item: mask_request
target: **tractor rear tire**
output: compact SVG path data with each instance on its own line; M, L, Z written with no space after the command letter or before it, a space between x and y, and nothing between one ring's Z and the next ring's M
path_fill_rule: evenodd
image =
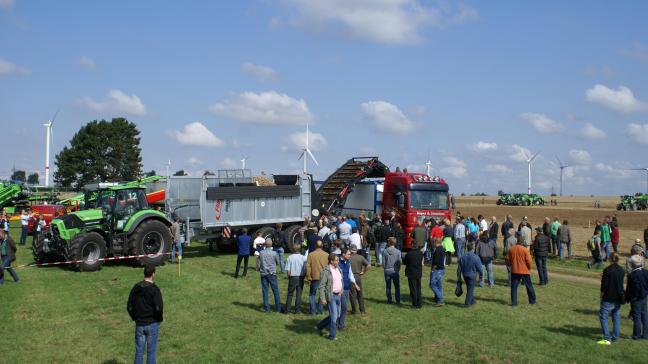
M45 245L45 238L42 234L37 240L32 243L32 252L35 263L44 263L55 262L57 259L56 255L49 253L44 251Z
M501 200L497 200L496 202L496 206L497 204L498 206L502 204L502 201Z
M79 234L73 238L69 246L67 260L76 261L73 265L77 270L84 272L91 272L99 270L103 264L103 260L106 256L106 243L103 237L99 234L94 232Z
M285 229L285 234L287 238L288 243L290 252L295 253L294 249L294 245L298 243L301 247L303 243L303 241L299 233L300 227L299 225L291 225Z
M146 265L148 264L156 266L160 265L164 263L170 250L172 238L170 230L165 224L157 220L150 219L141 223L136 229L130 240L131 251L136 255L147 255L138 259L140 265Z

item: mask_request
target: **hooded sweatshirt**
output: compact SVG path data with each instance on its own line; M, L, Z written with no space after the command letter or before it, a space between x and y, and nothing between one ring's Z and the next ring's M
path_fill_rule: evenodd
M163 302L161 293L158 287L153 283L145 281L138 282L140 283L135 284L130 293L127 305L127 310L132 320L135 321L138 326L150 324L163 321Z
M392 246L391 246L384 250L383 255L383 265L385 274L398 273L402 262L402 256L401 251Z

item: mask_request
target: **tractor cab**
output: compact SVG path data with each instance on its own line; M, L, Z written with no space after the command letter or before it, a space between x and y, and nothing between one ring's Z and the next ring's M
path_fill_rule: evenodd
M130 218L138 212L149 208L146 198L146 191L145 187L119 186L106 187L95 189L86 189L85 194L85 206L93 208L101 209L106 222L109 223L114 230L123 230Z

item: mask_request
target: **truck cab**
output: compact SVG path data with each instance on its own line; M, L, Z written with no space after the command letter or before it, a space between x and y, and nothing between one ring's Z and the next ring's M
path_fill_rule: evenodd
M383 219L390 219L393 212L405 233L404 250L411 250L411 239L410 234L414 228L426 219L433 219L440 223L445 219L451 219L452 213L450 209L448 184L440 177L419 173L395 172L385 173L383 199Z

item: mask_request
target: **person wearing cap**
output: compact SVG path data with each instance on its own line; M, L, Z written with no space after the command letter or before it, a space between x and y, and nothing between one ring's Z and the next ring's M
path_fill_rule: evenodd
M259 270L261 278L263 305L263 309L266 313L270 312L270 306L268 300L268 291L269 285L272 290L274 297L276 312L280 313L281 311L280 293L277 281L277 268L280 264L279 256L273 249L273 244L272 239L267 238L265 242L265 249L260 252L259 255L260 268Z
M603 345L609 345L620 337L620 321L621 317L620 313L621 305L625 303L624 294L624 285L625 271L618 265L619 257L617 253L612 253L610 259L610 264L603 272L601 282L600 294L601 298L599 316L601 326L603 333L603 339L596 343ZM610 333L608 321L610 315L612 316L613 328L612 333Z
M537 227L536 230L537 233L534 242L533 247L533 251L535 259L537 269L539 276L539 285L542 286L548 284L548 275L546 263L550 248L551 244L549 237L545 235L542 227Z
M625 294L626 302L629 302L631 306L631 314L633 322L633 331L632 340L648 339L648 310L647 306L648 290L648 271L642 268L643 262L643 258L637 255L635 255L630 258L633 270L628 276L627 285Z

